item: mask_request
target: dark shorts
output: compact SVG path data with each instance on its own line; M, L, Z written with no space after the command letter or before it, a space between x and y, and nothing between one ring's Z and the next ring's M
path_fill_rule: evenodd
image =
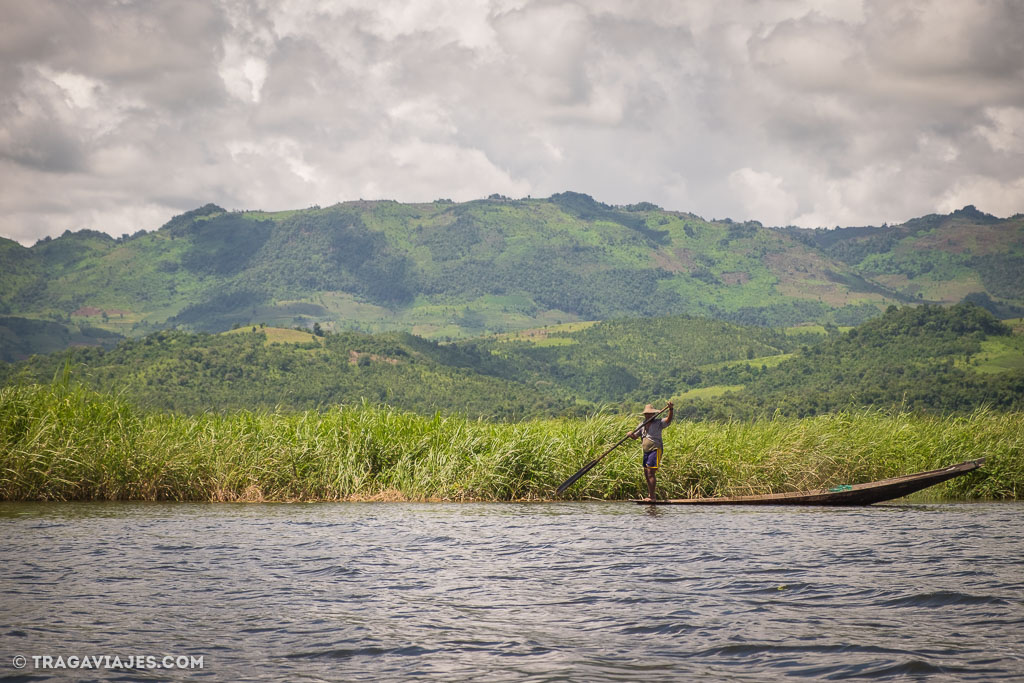
M645 468L656 469L660 466L660 461L663 451L662 447L657 449L643 453L643 465Z

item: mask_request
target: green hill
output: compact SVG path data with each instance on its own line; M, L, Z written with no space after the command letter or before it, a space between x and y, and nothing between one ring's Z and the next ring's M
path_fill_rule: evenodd
M319 323L325 330L404 331L432 339L463 338L584 320L685 314L743 323L777 326L808 322L848 325L864 322L892 303L921 302L955 303L967 297L1008 316L1019 314L1024 301L1024 215L999 220L968 207L947 216L929 216L893 227L829 230L771 229L754 222L713 221L644 204L612 208L585 195L567 192L544 199L509 200L500 197L465 203L402 204L390 201L356 202L284 212L227 212L212 204L178 216L159 229L116 240L96 231L69 232L28 248L0 239L0 313L10 318L48 320L70 327L87 326L133 338L165 328L216 332L257 322L286 327ZM4 342L4 357L22 357L32 344Z
M542 328L494 339L459 343L460 347L476 347L506 361L516 376L558 385L576 395L596 397L600 402L645 403L651 395L669 397L686 387L703 385L701 368L711 364L741 363L756 357L776 357L791 353L801 346L819 343L823 337L815 334L791 335L769 328L737 325L720 321L679 316L668 316L659 318L610 320L576 329Z
M298 410L367 400L429 415L436 411L505 419L557 415L580 415L606 404L623 406L643 400L651 390L667 396L703 364L785 352L820 339L817 335L798 337L760 328L678 316L646 321L634 319L535 330L517 335L441 344L406 333L333 332L320 337L294 330L248 326L220 334L161 331L142 338L123 341L116 349L79 348L0 366L0 382L45 382L60 374L67 361L75 377L100 390L121 393L139 405L152 409L197 412L259 407Z
M843 334L837 334L820 344L806 347L774 366L735 365L706 373L702 380L706 386L725 386L731 389L708 401L699 396L683 410L690 416L732 419L774 414L803 417L863 406L887 407L896 406L908 410L947 413L964 412L984 406L999 410L1021 410L1024 404L1024 338L983 309L971 304L961 304L948 308L936 306L891 307L885 314Z
M528 417L577 416L597 410L633 412L646 402L676 399L681 413L688 418L736 419L776 414L803 416L865 406L943 413L970 411L984 405L1001 410L1024 410L1024 338L978 306L963 304L955 306L890 307L884 314L843 334L836 330L797 333L680 316L557 326L442 345L407 333L329 333L321 337L293 330L247 327L221 334L164 331L122 343L114 349L80 348L0 366L0 384L48 381L61 373L67 361L75 378L97 389L120 394L144 408L194 413L248 408L299 410L366 401L430 415L437 412L512 421Z
M826 274L830 280L845 281L853 290L878 288L895 293L909 301L919 300L950 304L967 298L1005 317L1018 316L1024 297L1024 215L1020 214L1008 219L999 219L968 206L948 215L931 215L909 221L902 225L877 228L850 228L835 230L803 230L789 227L788 233L825 256L850 267L853 271L852 276L838 271Z
M573 396L552 386L541 391L527 385L475 370L481 361L469 351L444 346L403 333L372 335L355 332L332 333L321 338L286 330L252 327L221 334L161 331L139 339L124 340L116 349L76 348L46 356L37 356L13 365L0 365L0 384L48 381L64 372L65 364L72 378L95 388L121 395L139 406L153 410L192 413L254 409L306 410L334 405L368 402L431 415L436 411L475 417L515 419L553 414L579 415L585 412Z

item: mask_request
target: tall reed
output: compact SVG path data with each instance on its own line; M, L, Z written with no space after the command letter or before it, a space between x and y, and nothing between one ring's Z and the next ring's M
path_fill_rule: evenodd
M189 500L193 501L330 500L537 500L553 498L556 486L638 424L637 417L599 414L583 419L538 420L512 424L494 423L438 414L426 417L367 404L339 407L324 411L181 415L142 412L120 399L64 383L11 387L0 389L0 500ZM943 498L1024 498L1024 415L981 410L966 416L935 417L864 410L803 419L780 418L728 423L677 423L665 432L666 455L658 477L659 495L673 497L754 494L828 487L932 469L970 459L987 457L985 468L929 490ZM635 497L643 492L638 443L630 440L568 490L566 497L612 499Z

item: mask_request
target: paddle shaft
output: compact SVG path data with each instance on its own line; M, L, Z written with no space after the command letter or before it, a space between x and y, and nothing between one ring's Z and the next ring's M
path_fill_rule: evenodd
M629 433L599 456L590 462L563 483L556 489L556 493L560 494L563 492L597 464L602 459L623 443L639 430L645 427L656 419L670 407L666 405L663 409L647 420L639 427L630 431Z

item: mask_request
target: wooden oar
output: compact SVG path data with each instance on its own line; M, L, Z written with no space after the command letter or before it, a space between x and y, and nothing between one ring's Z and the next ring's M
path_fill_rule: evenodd
M596 458L588 463L581 469L564 482L556 489L556 493L561 494L591 469L598 464L598 462L627 440L633 434L655 420L669 408L666 405L662 410L647 420L639 427L632 430L618 442Z

